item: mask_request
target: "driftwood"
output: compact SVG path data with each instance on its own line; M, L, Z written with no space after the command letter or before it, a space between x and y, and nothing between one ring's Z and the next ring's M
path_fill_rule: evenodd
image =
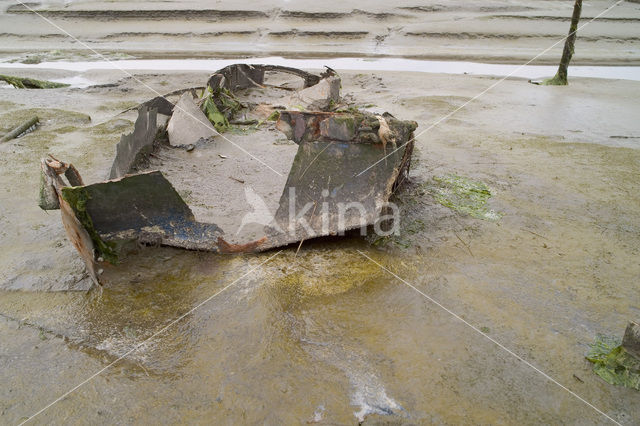
M4 81L19 89L43 89L58 88L67 87L70 85L65 83L60 83L43 80L39 80L31 78L18 77L16 76L0 75L0 80Z
M19 136L30 128L35 125L39 122L39 118L36 116L34 116L9 132L0 139L0 142L5 142L13 139Z

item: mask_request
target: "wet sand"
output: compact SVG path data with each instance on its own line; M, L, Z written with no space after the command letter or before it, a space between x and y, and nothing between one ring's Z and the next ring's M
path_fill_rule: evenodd
M2 178L8 190L2 194L3 237L1 310L4 336L21 335L3 345L3 421L15 422L83 379L145 337L256 266L253 274L149 345L50 410L41 420L95 422L116 417L144 423L162 417L168 421L265 422L300 423L320 412L327 423L356 423L356 414L393 412L399 422L473 423L604 422L602 417L366 260L358 253L359 249L499 340L624 424L633 424L640 408L636 391L610 386L593 374L583 356L596 333L621 334L627 320L640 314L640 302L635 284L640 275L637 177L640 173L640 131L636 120L639 83L575 78L567 88L533 86L521 79L509 79L438 126L419 136L411 184L400 200L404 210L403 238L375 248L360 238L305 243L297 258L292 248L261 267L270 254L227 257L150 247L105 273L108 284L102 293L36 293L6 290L86 288L82 265L66 240L57 212L41 212L35 203L39 158L49 151L74 162L89 182L102 179L108 170L113 147L133 116L114 118L118 111L151 96L139 84L114 72L93 71L83 77L112 86L50 91L1 90L2 121L18 115L19 109L50 106L91 115L91 123L68 113L56 113L35 133L2 145ZM392 111L399 117L418 120L421 131L495 82L495 78L394 72L372 73L343 72L343 92L374 111ZM432 177L454 173L486 182L493 194L489 207L504 215L498 222L488 222L461 215L435 203ZM206 73L140 73L135 76L165 92L206 80ZM60 73L38 71L36 77L51 77Z
M567 35L573 3L561 0L530 2L507 0L476 1L452 0L448 2L403 0L392 2L331 1L320 3L308 0L264 2L255 0L239 2L177 1L154 2L142 1L46 1L33 7L42 17L8 0L1 0L0 5L0 55L33 62L48 57L73 54L80 57L92 57L86 46L114 57L168 58L263 56L309 57L371 57L384 56L447 60L469 60L477 62L520 63L527 61ZM640 4L626 1L584 28L579 34L574 64L627 65L640 63L640 38L636 29L640 23ZM584 4L583 23L597 16L614 3L607 0L593 0ZM538 64L556 64L562 48L561 43L534 62ZM53 24L81 40L82 44L72 40Z
M14 72L43 79L82 78L95 86L41 91L0 88L0 129L5 130L22 117L38 113L43 124L36 132L0 145L0 220L0 384L0 423L19 423L221 289L250 272L245 278L36 418L34 423L243 423L298 424L317 420L329 424L378 424L389 421L404 424L605 424L607 419L361 256L361 251L488 334L621 423L638 424L639 392L609 385L594 374L584 356L596 334L621 335L628 320L640 317L640 232L638 180L640 168L639 82L572 77L569 87L534 86L519 78L508 79L430 130L430 126L498 81L498 77L394 72L339 71L351 103L419 122L417 142L410 184L396 200L404 211L400 237L375 246L360 237L306 242L297 255L292 247L263 265L273 254L226 256L150 247L131 254L119 267L105 270L105 289L85 291L91 286L77 255L66 239L57 211L45 213L36 206L40 158L49 152L75 164L88 183L106 178L119 135L130 129L136 113L116 114L154 95L120 71L91 70L81 74L62 70L31 69ZM484 182L492 192L489 207L503 216L497 221L474 219L437 204L434 178L451 173ZM513 2L469 3L447 3L446 11L409 11L434 18L460 9L477 9L469 25L487 24L481 14L538 15L541 10ZM636 56L633 40L577 45L583 63L616 64ZM202 84L208 72L134 71L135 76L161 93ZM598 28L629 39L639 4L626 3ZM53 49L62 39L4 35L16 57ZM111 26L117 31L138 22L139 17L122 18L115 24L74 14L59 18L90 33ZM488 38L504 48L512 62L541 45L537 38L529 45ZM397 17L360 14L345 21L354 28L369 25L368 33ZM284 13L282 21L321 27L340 18ZM565 3L545 0L545 14L569 16ZM332 43L309 38L308 51L318 55ZM60 11L104 7L102 3L73 2ZM282 10L314 10L312 3L285 2ZM41 26L16 25L12 33L49 31ZM474 46L465 58L498 58ZM197 36L194 44L177 41L176 50L201 48ZM541 33L557 20L548 18L531 32ZM166 3L145 3L137 9L160 10ZM593 2L584 9L590 15L608 2ZM144 36L139 49L147 49L154 36ZM346 51L362 52L357 38ZM122 35L121 51L129 51L128 36ZM558 34L563 34L569 23L559 19ZM381 46L394 52L392 35ZM262 10L254 2L245 2L247 10ZM130 4L113 2L111 8L132 8ZM387 14L382 6L370 10Z

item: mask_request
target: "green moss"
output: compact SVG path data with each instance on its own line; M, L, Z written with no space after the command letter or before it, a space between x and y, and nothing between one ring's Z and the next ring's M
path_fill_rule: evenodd
M621 345L621 339L614 337L610 337L598 334L586 358L594 364L593 371L604 380L608 383L615 385L625 386L633 389L640 390L640 361L628 353Z
M484 183L471 180L471 179L453 174L433 178L434 184L431 190L437 202L444 206L461 213L469 215L476 218L488 220L498 220L501 216L501 214L487 208L486 204L491 196L490 190Z
M347 128L350 133L355 134L356 130L356 120L361 117L356 117L352 115L345 115L343 116L339 115L335 115L331 118L335 123L339 125L343 125Z
M94 245L95 250L99 256L113 264L116 264L118 259L116 245L110 242L103 241L95 229L91 218L86 210L86 204L91 197L83 187L67 187L62 189L62 198L70 205L81 224L88 233Z
M23 89L46 89L68 87L69 84L53 82L44 80L39 80L31 78L18 77L16 76L0 75L0 79L10 84L16 88Z

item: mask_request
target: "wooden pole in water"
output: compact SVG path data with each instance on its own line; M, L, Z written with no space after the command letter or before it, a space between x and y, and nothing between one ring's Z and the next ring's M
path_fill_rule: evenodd
M35 125L39 122L39 117L35 116L25 122L12 130L1 138L0 142L5 142L15 138L26 131L31 127Z
M574 52L574 47L577 34L578 24L580 19L582 6L582 0L576 0L574 6L569 33L567 38L566 38L562 56L557 73L552 79L545 81L545 84L550 85L568 85L568 67Z

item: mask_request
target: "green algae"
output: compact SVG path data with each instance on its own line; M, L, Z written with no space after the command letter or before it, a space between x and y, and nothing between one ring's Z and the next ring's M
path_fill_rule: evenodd
M279 257L273 265L279 270L273 282L273 288L278 294L281 301L288 305L295 306L296 303L319 297L337 296L362 287L380 277L383 272L375 263L365 260L356 250L344 249L336 251L332 249L307 249L296 256L295 252L285 253ZM328 269L327 265L332 265Z
M118 259L116 247L114 243L104 241L95 229L91 218L86 210L86 205L91 197L83 187L66 187L61 190L63 199L70 205L81 224L88 233L93 243L98 256L113 264L117 263Z
M638 390L640 390L640 361L625 350L621 345L621 339L598 334L585 358L594 364L593 371L609 384L622 386Z
M434 184L432 191L436 201L440 204L453 210L470 216L475 218L494 221L500 218L501 214L487 208L487 202L491 197L491 193L489 187L484 183L453 174L446 174L448 175L433 178Z
M15 76L1 75L0 73L0 80L4 81L18 89L48 89L68 87L69 84L55 82Z
M16 123L20 123L25 121L34 115L39 117L42 128L49 130L55 130L73 125L78 126L87 124L91 122L91 118L89 115L73 111L64 110L53 108L30 108L11 111L0 115L0 129L10 129L15 127Z
M127 132L133 130L134 124L132 121L124 119L111 119L111 120L101 123L90 128L91 134L100 136L104 135L119 135Z
M140 104L136 101L130 100L126 100L122 101L117 101L105 102L96 108L100 111L117 111L119 112L127 110L133 107L136 107Z
M374 233L368 234L366 238L367 241L374 246L384 246L391 244L403 249L407 249L414 246L414 236L425 231L427 226L423 219L409 216L404 216L399 225L399 232L384 236L380 236Z

